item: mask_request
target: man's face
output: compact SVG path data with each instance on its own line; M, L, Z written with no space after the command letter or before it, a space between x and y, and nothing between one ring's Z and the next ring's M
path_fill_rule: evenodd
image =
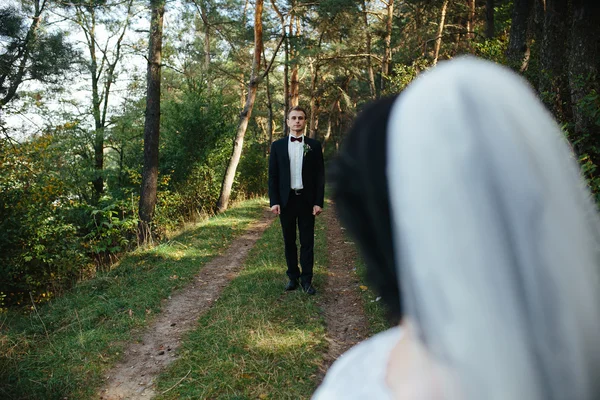
M290 129L295 136L299 136L303 133L306 123L306 119L305 115L302 111L294 110L289 113L287 120L287 123Z

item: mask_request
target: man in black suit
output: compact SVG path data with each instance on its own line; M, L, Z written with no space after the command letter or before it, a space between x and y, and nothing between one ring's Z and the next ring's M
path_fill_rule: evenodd
M271 211L280 217L285 247L288 281L285 290L295 290L298 286L298 279L303 290L310 295L317 293L312 284L314 257L314 229L315 217L322 212L324 200L324 165L321 145L318 141L304 136L304 131L306 124L306 111L300 107L294 107L288 112L287 123L291 134L272 143L269 161L269 192ZM298 256L296 242L296 226L298 226L300 241L300 263L302 271L298 268Z

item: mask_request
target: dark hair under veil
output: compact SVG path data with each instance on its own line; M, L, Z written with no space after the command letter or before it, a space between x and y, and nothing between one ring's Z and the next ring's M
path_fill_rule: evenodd
M369 105L360 113L351 129L345 137L340 151L329 167L329 181L333 188L332 196L336 206L337 213L342 223L356 240L367 265L367 275L376 292L381 296L389 311L389 318L397 322L402 315L402 308L392 244L392 234L387 177L384 172L386 167L386 147L388 118L393 104L397 96L382 99Z

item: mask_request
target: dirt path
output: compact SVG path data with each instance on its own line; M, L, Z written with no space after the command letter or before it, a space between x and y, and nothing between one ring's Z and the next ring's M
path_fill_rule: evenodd
M349 243L335 215L334 203L329 203L327 209L323 214L327 228L327 235L329 258L329 264L328 275L321 305L323 306L327 327L327 338L329 342L329 348L320 370L319 383L330 366L344 351L368 337L368 321L365 315L362 303L362 298L358 288L359 279L354 270L357 253L353 244Z
M153 387L153 381L164 368L176 359L176 352L180 345L182 336L188 331L196 327L196 322L200 315L207 311L231 279L239 272L249 251L273 220L272 215L267 209L262 218L250 226L244 235L234 240L226 252L205 265L190 285L173 295L165 304L161 313L147 329L141 343L131 343L124 352L124 358L121 363L108 372L107 380L98 395L100 399L125 399L152 398L155 394Z

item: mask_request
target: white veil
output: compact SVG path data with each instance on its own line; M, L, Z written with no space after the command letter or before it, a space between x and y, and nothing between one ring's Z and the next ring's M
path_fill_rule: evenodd
M388 125L388 178L393 219L394 243L406 315L415 322L421 338L432 355L450 370L462 392L459 398L477 400L600 399L600 239L597 215L559 128L523 79L509 70L492 63L470 58L459 58L440 65L416 79L396 101ZM455 398L449 390L444 398Z

